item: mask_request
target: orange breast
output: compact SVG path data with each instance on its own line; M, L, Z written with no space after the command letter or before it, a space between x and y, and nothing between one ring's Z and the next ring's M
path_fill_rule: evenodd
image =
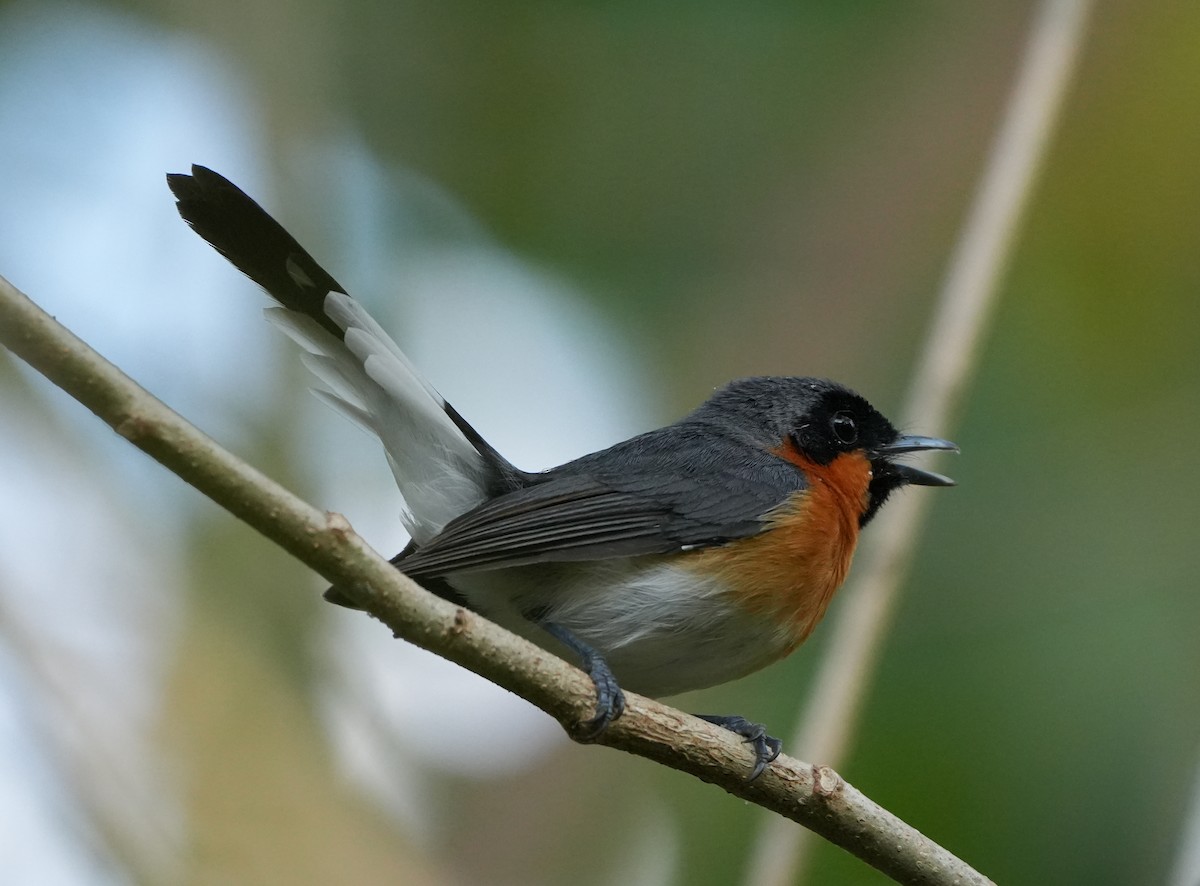
M786 631L792 642L780 651L781 658L806 639L822 617L835 591L843 583L850 566L859 533L859 520L867 505L871 467L862 453L842 454L827 465L817 465L789 444L776 453L803 468L809 479L809 488L788 500L769 516L769 529L756 536L702 552L693 562L699 569L715 571L749 611L759 614Z

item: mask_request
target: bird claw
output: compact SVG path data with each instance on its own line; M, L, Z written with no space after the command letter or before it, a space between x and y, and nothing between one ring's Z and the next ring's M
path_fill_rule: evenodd
M764 725L751 722L740 716L710 715L694 715L701 719L730 731L739 736L753 748L755 755L755 763L746 783L752 782L758 778L769 764L781 754L782 744L780 740L767 735Z
M585 723L581 735L581 741L592 742L599 738L613 721L621 716L625 708L625 697L614 676L604 660L598 656L589 662L588 673L596 690L596 715Z
M580 657L582 665L593 683L596 694L596 704L595 715L580 727L576 740L587 743L596 741L625 710L625 696L603 656L564 627L553 622L542 622L542 627Z

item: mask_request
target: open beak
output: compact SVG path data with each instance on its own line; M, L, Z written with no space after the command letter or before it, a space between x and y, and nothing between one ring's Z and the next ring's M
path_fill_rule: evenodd
M919 451L936 450L958 452L959 448L956 444L943 439L920 436L901 436L890 443L877 448L874 454L876 459L886 462L887 472L905 484L928 486L954 486L956 481L943 475L892 461L893 457Z

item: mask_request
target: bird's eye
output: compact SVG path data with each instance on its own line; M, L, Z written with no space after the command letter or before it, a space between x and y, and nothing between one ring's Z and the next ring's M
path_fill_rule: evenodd
M843 411L835 414L831 420L831 429L836 439L843 445L852 445L858 440L858 429L855 419L851 413Z

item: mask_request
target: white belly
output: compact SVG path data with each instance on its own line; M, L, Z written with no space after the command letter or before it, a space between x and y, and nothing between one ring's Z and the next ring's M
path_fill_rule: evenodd
M777 625L737 605L721 582L704 578L661 557L651 556L621 560L539 565L487 572L461 573L450 577L450 582L482 614L560 655L564 653L558 644L524 615L535 612L542 619L560 624L602 654L623 687L654 698L716 685L744 676L778 659L794 646L794 637L785 625Z

